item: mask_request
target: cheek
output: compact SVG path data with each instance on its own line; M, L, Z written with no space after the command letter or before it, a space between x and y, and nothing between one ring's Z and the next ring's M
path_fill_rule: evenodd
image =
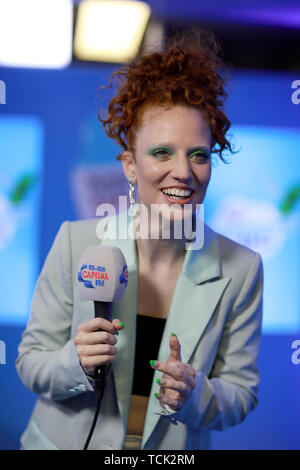
M147 162L142 163L144 164L140 164L137 170L137 176L139 183L143 185L146 184L154 184L160 180L162 175L162 173L161 169L158 164L154 163L156 162L151 162L151 164L147 164Z
M201 172L196 176L198 176L198 180L202 187L205 188L207 187L210 181L211 175L211 165L206 166L208 167L202 168Z
M209 184L211 176L211 170L212 169L208 168L201 172L201 175L198 175L198 180L200 188L199 187L198 199L197 203L201 204L204 200L206 195L207 188Z
M206 181L206 185L207 187L209 183L211 178L211 167L209 167L208 172L207 170L205 181Z

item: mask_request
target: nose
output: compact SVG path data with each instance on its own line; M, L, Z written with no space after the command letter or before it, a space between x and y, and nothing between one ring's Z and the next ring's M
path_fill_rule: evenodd
M172 173L172 177L177 180L186 182L187 184L192 178L192 171L190 161L185 155L177 155L173 161Z

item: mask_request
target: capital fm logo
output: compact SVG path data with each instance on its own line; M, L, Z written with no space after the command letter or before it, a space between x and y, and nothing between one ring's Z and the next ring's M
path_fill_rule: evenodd
M83 283L86 288L90 288L103 287L105 286L105 281L109 280L108 274L104 266L99 266L84 264L78 273L78 281Z
M127 287L128 281L128 269L126 263L123 268L123 270L120 276L120 280L119 278L121 284L125 284L125 287Z

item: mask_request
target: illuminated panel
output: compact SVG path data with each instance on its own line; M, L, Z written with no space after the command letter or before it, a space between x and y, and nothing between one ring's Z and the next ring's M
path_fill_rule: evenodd
M40 190L43 144L43 132L41 123L37 119L29 117L8 117L0 116L0 258L1 271L0 294L0 324L24 324L28 318L33 290L37 278L39 267L39 241L38 236L40 227L39 212Z
M85 1L80 3L78 13L74 42L74 52L76 57L80 59L86 60L110 62L125 62L135 57L139 49L150 14L150 8L146 3L131 1L121 1L112 0L108 1Z
M71 61L72 53L73 4L71 0L0 0L0 65L12 67L53 68L59 68L67 66Z
M264 264L264 313L263 328L266 333L292 333L300 329L300 262L300 168L299 164L300 144L300 135L298 130L276 127L236 126L231 127L236 149L241 148L240 152L230 157L231 163L227 166L220 162L213 170L212 177L207 195L206 214L207 223L217 231L260 253Z

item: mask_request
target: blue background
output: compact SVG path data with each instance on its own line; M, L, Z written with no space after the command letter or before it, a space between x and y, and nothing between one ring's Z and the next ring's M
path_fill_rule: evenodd
M31 301L33 283L35 282L40 260L37 248L38 240L40 205L40 194L42 177L43 147L43 131L41 123L37 118L17 116L7 116L0 115L0 155L8 157L1 160L0 170L1 174L0 196L2 203L2 210L0 207L0 216L3 226L11 233L0 236L0 264L5 267L5 274L2 278L1 285L0 314L1 322L21 324L27 320ZM10 197L14 187L24 175L30 175L35 178L35 183L28 194L21 198L20 204L13 204ZM14 295L17 284L18 295Z
M38 274L60 225L65 220L74 220L78 217L70 186L70 173L81 163L113 163L120 149L104 135L101 125L96 123L100 104L96 100L96 88L107 82L113 66L90 67L77 65L63 71L0 69L0 79L5 81L7 89L6 104L0 106L0 120L10 116L24 119L24 126L29 126L32 132L36 158L33 166L40 176L39 183L24 202L25 207L29 200L34 218L27 247L31 256L30 267L32 274L29 289L31 295ZM293 131L300 133L300 105L293 105L291 99L291 82L299 77L291 73L259 72L248 70L235 70L226 110L233 124L232 131L237 148L243 147L240 153L231 157L231 165L217 164L207 196L206 218L213 218L223 197L231 196L231 191L271 203L277 207L290 185L300 180L297 162L300 144ZM244 423L223 433L213 432L213 449L300 449L299 428L300 407L299 400L300 367L291 362L293 340L300 338L299 323L299 232L297 228L282 248L280 261L276 258L264 260L267 288L266 298L268 322L265 326L259 361L261 374L260 405L248 417ZM3 307L14 298L0 288L0 297L6 296L6 303L0 301L0 339L6 343L6 365L0 365L0 449L15 449L19 448L19 438L26 425L36 398L18 379L14 365L26 315L27 306L24 302L24 320L9 317ZM0 172L8 168L9 155L0 152ZM267 176L276 189L275 193L259 184ZM241 174L246 175L246 184L239 188ZM268 148L272 135L279 145ZM293 212L298 218L299 204ZM91 134L86 137L90 125Z

